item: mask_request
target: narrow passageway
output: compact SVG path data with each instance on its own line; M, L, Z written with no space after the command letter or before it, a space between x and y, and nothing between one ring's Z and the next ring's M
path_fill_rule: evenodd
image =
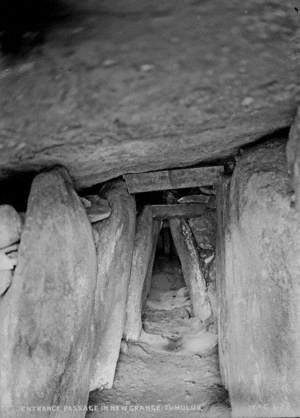
M123 342L114 382L113 388L92 392L90 396L90 406L96 406L96 411L88 413L88 417L138 416L157 417L175 417L179 415L201 417L230 417L226 390L222 385L220 379L216 338L214 334L206 332L205 325L196 317L192 317L192 307L188 289L185 283L179 259L174 246L168 226L164 223L158 242L154 265L150 291L142 312L143 331L140 341L135 343L127 343Z

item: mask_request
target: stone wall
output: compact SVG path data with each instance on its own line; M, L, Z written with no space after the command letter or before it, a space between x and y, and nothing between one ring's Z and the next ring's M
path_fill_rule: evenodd
M47 417L65 417L64 406L86 405L88 399L91 361L94 338L93 326L94 302L96 283L96 255L91 226L83 206L73 187L67 172L62 168L56 168L51 171L39 174L33 181L29 198L24 229L22 233L17 265L11 285L0 298L0 416L4 418L29 417L40 417L43 412L29 408L40 406L55 406L59 409L47 413ZM73 412L73 417L82 418L85 414L81 411Z
M92 374L90 390L108 388L112 387L117 363L119 356L121 341L125 323L126 311L126 304L130 275L135 234L136 216L135 198L129 195L124 181L115 181L107 184L105 190L101 195L106 198L112 210L110 217L93 225L95 236L98 266L97 277L97 285L95 305L95 341Z
M300 319L300 216L291 205L291 198L285 155L285 143L276 142L260 146L244 153L237 163L228 193L228 184L223 183L223 196L219 199L218 216L224 226L219 229L218 252L221 257L218 268L218 288L220 305L219 316L220 359L223 377L229 390L234 417L295 417L300 415L300 339L299 335Z
M206 284L207 292L211 307L212 314L210 320L210 330L216 331L218 304L216 293L216 231L217 227L216 210L208 206L206 210L200 217L188 219L188 223L194 236L201 268Z

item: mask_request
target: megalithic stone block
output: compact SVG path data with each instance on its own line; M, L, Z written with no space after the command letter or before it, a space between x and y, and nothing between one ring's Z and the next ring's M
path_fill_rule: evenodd
M151 286L152 277L153 273L153 269L155 258L157 247L158 240L160 232L162 226L162 222L159 220L155 220L154 218L153 222L153 226L152 235L153 233L152 242L152 247L150 259L144 284L143 288L142 299L142 308L145 304L147 298L150 292Z
M93 361L93 368L90 389L105 388L111 388L112 386L120 350L120 346L124 328L125 320L126 303L135 232L136 214L135 200L128 192L124 181L115 181L107 185L106 189L103 193L103 197L108 201L112 211L110 217L93 225L97 238L96 242L98 265L96 298L95 307L95 326L96 334Z
M71 407L86 405L88 398L93 336L93 324L92 320L96 280L96 255L91 226L80 200L73 188L70 178L64 168L55 168L36 176L32 184L29 198L25 225L19 249L18 261L12 285L0 301L0 399L2 418L31 417L40 417L43 413L34 408L38 406L58 408L47 412L46 417L66 417L65 406ZM85 411L76 411L71 417L85 417Z
M290 206L290 191L285 152L285 144L280 141L273 141L245 152L238 161L231 181L229 200L224 202L225 238L225 263L220 267L224 269L222 280L224 289L221 293L224 317L221 316L223 364L225 360L226 383L229 390L233 417L300 417L300 227L300 216L297 210Z
M149 266L153 250L153 241L154 237L153 230L154 224L150 207L145 207L138 218L135 238L130 279L128 293L126 313L126 321L124 334L124 338L129 341L137 341L140 337L142 329L142 309L143 289Z
M228 374L227 369L229 365L228 362L228 349L229 341L227 341L228 335L229 311L229 307L225 276L225 271L229 269L233 262L233 258L231 240L229 228L230 201L229 197L230 193L230 184L231 178L223 177L216 186L217 208L217 228L216 251L216 273L217 307L218 341L218 347L220 371L223 385L228 389Z
M295 194L295 207L300 214L300 106L298 111L293 124L292 124L289 135L289 139L287 143L286 152L289 173L291 181L291 185L293 190Z
M195 241L191 230L186 220L177 218L169 219L170 228L173 240L181 263L184 279L189 290L192 303L193 315L200 318L203 322L204 321L211 317L212 312L207 291L206 284L203 273L202 273Z

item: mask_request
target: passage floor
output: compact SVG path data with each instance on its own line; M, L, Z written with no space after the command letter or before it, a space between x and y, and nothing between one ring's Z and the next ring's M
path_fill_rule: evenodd
M144 330L148 333L142 335L142 339L147 342L124 344L119 360L113 388L109 390L95 391L90 394L89 405L96 405L95 410L86 415L90 418L103 417L141 417L174 417L178 416L199 417L230 417L227 394L221 383L219 371L217 347L211 348L211 341L200 325L198 319L190 317L190 302L187 290L184 283L179 263L175 260L158 259L155 264L152 282L152 288L143 313L143 322Z

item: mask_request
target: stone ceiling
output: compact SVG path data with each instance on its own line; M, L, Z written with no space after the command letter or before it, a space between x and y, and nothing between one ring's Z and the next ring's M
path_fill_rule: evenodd
M297 31L300 19L293 1L266 0L189 0L141 1L123 0L94 2L86 2L86 11L78 12L49 32L45 43L13 62L2 56L0 63L0 179L14 172L38 170L56 164L63 164L68 168L79 189L127 173L194 165L230 156L239 148L279 129L289 126L295 114L298 84L296 66Z

